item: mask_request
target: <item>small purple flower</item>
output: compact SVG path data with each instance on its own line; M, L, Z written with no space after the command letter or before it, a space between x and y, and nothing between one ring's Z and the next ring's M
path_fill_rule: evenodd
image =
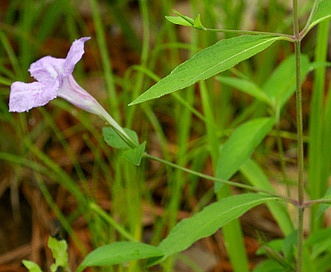
M81 58L84 53L84 43L91 38L89 37L84 37L74 41L65 59L61 58L56 58L49 56L44 57L31 64L29 71L32 77L33 77L38 81L33 83L14 82L11 86L11 90L9 102L9 112L22 112L27 111L34 107L43 106L56 97L61 97L78 107L89 112L101 115L104 113L104 109L100 105L91 95L78 85L72 75L74 69L76 64Z
M84 43L91 37L84 37L74 41L65 59L46 56L31 64L29 71L32 76L38 81L30 83L16 82L12 83L9 101L9 112L22 112L27 111L34 107L43 106L56 97L61 97L74 105L84 110L99 116L109 123L117 132L130 146L135 147L136 143L131 138L123 129L88 92L78 85L72 75L74 69L76 64L81 58L84 53Z

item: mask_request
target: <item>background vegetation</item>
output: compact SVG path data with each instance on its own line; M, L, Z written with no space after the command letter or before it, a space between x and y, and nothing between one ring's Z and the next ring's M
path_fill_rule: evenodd
M85 36L91 36L85 47L85 55L75 71L75 79L92 94L119 123L136 131L142 141L146 139L148 153L194 170L213 175L213 152L209 130L217 131L217 140L223 143L237 125L252 118L263 116L268 109L257 100L244 93L230 80L234 75L264 87L283 80L279 73L272 82L268 81L279 64L294 52L291 43L279 43L218 77L154 101L131 107L127 105L172 69L201 49L233 35L199 31L174 25L164 19L166 15L172 15L172 8L193 17L199 13L205 25L212 28L243 29L292 34L291 7L287 1L255 1L256 5L247 0L173 1L169 0L151 1L96 1L54 1L12 0L1 2L0 25L0 214L5 224L0 224L0 263L5 271L20 271L22 258L33 260L46 269L53 260L47 246L48 235L60 235L68 241L71 268L75 269L87 253L99 246L126 239L128 234L138 240L156 245L179 220L189 216L215 200L213 182L187 174L154 161L143 160L142 166L138 168L127 163L118 152L107 146L100 132L105 124L99 119L57 98L48 105L23 114L8 113L8 101L10 86L13 81L32 81L27 71L31 63L42 56L64 57L73 40ZM293 196L296 177L296 126L295 99L291 99L281 114L278 126L254 152L254 159L278 191ZM177 271L232 271L222 238L222 231L218 231L211 237L204 239L185 253L167 261L162 268ZM284 228L281 230L266 207L262 206L252 210L241 219L249 265L253 268L263 257L255 255L258 246L272 239L284 237ZM314 83L314 76L310 73L303 85L304 117L304 134L321 146L329 132L321 132L322 128L316 121L322 115L329 121L329 107L318 106L323 99L310 96ZM317 199L326 191L329 172L329 158L323 163L329 147L324 147L322 154L310 147L305 137L309 159L317 164L309 166L323 170L307 172L311 179L324 180L319 189L311 188ZM315 43L317 31L313 31L303 42L303 53L310 59L316 59ZM308 17L313 1L301 1L299 11L303 25ZM305 226L305 231L317 230L331 219L327 216ZM244 183L251 183L249 172L242 170L232 180ZM325 78L322 73L318 82L324 87ZM96 202L96 206L87 208L89 202ZM314 126L315 135L308 130ZM313 209L312 214L316 216L319 211ZM118 266L115 271L126 269ZM327 61L322 55L320 62ZM242 191L233 188L234 193Z

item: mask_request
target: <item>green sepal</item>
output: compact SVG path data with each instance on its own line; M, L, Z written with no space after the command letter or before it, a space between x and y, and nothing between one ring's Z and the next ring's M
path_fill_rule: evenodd
M135 148L128 149L123 152L124 157L130 162L136 166L139 166L141 162L141 160L145 151L146 144L145 140L143 143L139 145Z
M118 134L114 128L110 127L103 127L102 129L102 133L105 141L108 145L114 148L123 149L129 149L130 147L126 141ZM137 133L127 128L124 128L124 130L127 134L133 141L137 145L139 145Z
M114 128L110 127L103 127L102 132L105 142L110 146L114 148L120 149L123 151L122 155L130 162L136 166L139 166L141 162L142 157L145 151L146 143L146 141L139 145L138 137L135 131L131 130L127 128L124 128L125 133L131 138L136 145L135 147L130 147L124 139L118 134Z
M199 13L196 18L195 17L193 27L200 30L206 30L206 27L203 26L201 22L200 15Z
M189 18L191 17L186 16L175 10L172 11L179 16L165 16L165 18L169 21L174 24L191 27L193 27L200 30L206 30L206 28L202 25L200 17L200 15L199 13L195 19Z

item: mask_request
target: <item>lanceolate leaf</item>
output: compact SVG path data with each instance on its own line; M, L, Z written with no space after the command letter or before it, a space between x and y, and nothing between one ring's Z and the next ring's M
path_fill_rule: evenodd
M224 84L239 90L256 98L264 102L269 105L272 105L272 101L264 91L251 81L244 79L231 77L219 76L217 79Z
M313 13L312 13L308 23L308 30L309 30L313 27L319 23L323 21L328 20L331 18L331 1L329 0L318 0L317 2L316 9L313 10Z
M248 122L242 125L236 129L227 141L223 146L221 150L217 165L216 173L216 177L221 179L228 180L234 174L238 171L241 166L251 155L254 150L261 142L272 128L275 121L273 118L259 118ZM215 190L216 192L220 189L221 185L217 183L215 186Z
M245 176L248 181L255 187L270 191L270 192L274 192L274 189L269 180L258 163L250 159L248 159L240 168L241 173ZM290 217L286 207L285 203L279 202L270 202L266 204L275 219L283 232L285 237L286 236L293 232L293 224Z
M166 257L186 249L199 239L209 236L213 234L227 223L238 218L248 210L262 203L276 199L275 197L265 196L249 193L251 194L246 194L236 195L225 198L206 207L192 217L181 221L176 225L170 233L160 244L158 248L162 250Z
M199 81L204 80L213 76L230 68L244 60L250 58L268 47L276 41L283 39L280 37L246 35L222 40L211 46L197 53L190 59L178 66L166 77L162 79L131 103L130 105L138 104L150 100L158 98L165 95L187 87Z
M295 90L295 56L291 55L286 59L279 65L268 79L262 88L266 94L273 103L277 113L278 114L287 101L294 92ZM306 55L302 55L300 63L301 63L301 72L300 70L301 77L302 82L311 68L312 68L308 58Z
M246 79L231 77L218 76L217 79L224 84L232 87L250 95L272 106L276 111L278 115L285 104L294 92L295 90L295 56L291 55L283 61L280 64L268 78L265 83L262 87L257 86L252 82ZM301 55L301 81L303 81L310 70L314 69L314 64L310 64L308 57L305 55Z
M80 265L76 271L83 271L86 267L97 266L108 266L118 264L124 264L131 261L163 256L163 252L158 248L147 244L136 242L118 242L111 244L100 247L89 253Z

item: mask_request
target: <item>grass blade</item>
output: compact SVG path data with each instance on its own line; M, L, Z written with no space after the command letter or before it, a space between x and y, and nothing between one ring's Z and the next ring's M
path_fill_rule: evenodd
M309 163L308 168L308 186L311 199L316 199L323 196L326 191L329 175L330 151L328 147L329 145L329 130L327 125L330 120L327 113L329 109L324 107L324 94L326 74L326 66L316 67L314 86L310 108L309 131L308 159ZM328 39L329 23L325 22L319 25L316 49L315 54L315 62L323 62L326 60L328 47ZM322 218L315 220L318 212L318 206L313 206L311 210L312 215L311 226L314 231L322 227Z

